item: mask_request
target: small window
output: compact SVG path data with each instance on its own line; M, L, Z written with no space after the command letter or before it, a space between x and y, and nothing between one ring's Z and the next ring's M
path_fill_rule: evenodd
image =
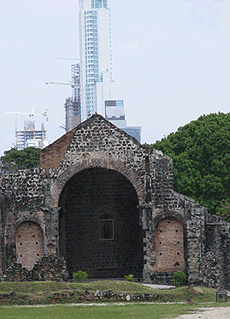
M99 239L102 240L114 240L114 221L111 217L110 215L104 214L106 215L102 215L99 221Z

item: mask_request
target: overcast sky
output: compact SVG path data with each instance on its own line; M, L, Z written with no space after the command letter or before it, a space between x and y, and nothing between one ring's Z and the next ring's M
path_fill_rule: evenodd
M153 143L203 114L222 112L226 113L230 112L230 0L163 0L159 1L149 0L144 1L130 0L108 0L108 5L111 10L113 55L113 73L116 86L116 99L125 99L125 110L127 125L142 126L142 142ZM6 112L30 112L35 104L37 114L48 110L48 122L45 122L48 138L52 142L66 132L59 127L64 123L64 100L71 95L71 89L67 86L44 84L49 81L66 82L71 79L71 64L75 61L54 59L57 57L79 57L78 24L78 0L3 0L0 4L0 95L1 115L0 138L0 155L6 150L11 148L15 142L15 126L16 116L6 114ZM17 129L22 129L27 116L17 115ZM40 128L42 116L35 116L36 127Z

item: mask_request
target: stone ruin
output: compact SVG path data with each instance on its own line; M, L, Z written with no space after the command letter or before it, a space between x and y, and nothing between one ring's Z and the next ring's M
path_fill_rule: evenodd
M87 272L90 278L122 278L126 275L130 274L146 283L159 283L170 284L173 275L178 269L187 273L188 283L201 283L215 287L230 287L230 257L229 224L219 217L208 214L207 210L192 199L173 191L173 169L172 160L159 151L142 146L133 138L96 113L90 118L41 151L40 158L40 167L32 170L21 170L14 174L4 175L0 183L0 275L5 276L6 280L15 280L11 270L14 266L19 279L20 268L23 274L21 278L32 280L36 277L42 280L54 280L54 272L59 280L72 277L73 272L80 270ZM47 258L58 258L66 261L64 266L55 268L55 263L47 263ZM43 268L43 262L50 266Z

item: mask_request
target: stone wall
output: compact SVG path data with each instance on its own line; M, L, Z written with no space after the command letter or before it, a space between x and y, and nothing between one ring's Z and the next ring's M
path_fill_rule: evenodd
M92 277L106 276L105 266L114 270L109 276L120 276L126 269L138 276L142 272L144 282L170 282L174 271L183 269L187 274L189 283L203 282L212 286L229 285L230 264L229 255L229 225L216 216L210 216L205 209L192 199L173 191L173 168L171 159L158 151L141 146L136 140L110 123L100 115L96 114L49 146L41 151L41 169L27 170L4 176L2 180L0 209L1 252L0 265L4 273L9 262L21 261L29 270L36 259L30 264L31 256L23 259L26 252L23 248L28 238L34 235L29 229L31 223L41 231L31 244L36 254L62 256L66 258L70 273L76 270L88 270ZM114 240L107 243L106 250L103 242L98 240L98 221L103 214L112 216L114 223ZM72 263L70 256L74 254L75 245L79 255ZM167 263L158 259L164 254L169 254ZM167 236L161 238L158 232L161 227ZM20 242L22 234L19 230L24 227L25 238ZM123 266L116 272L119 258ZM127 248L127 252L117 249L122 245ZM130 228L135 229L134 234L138 234L132 238ZM138 261L132 251L137 249ZM76 268L71 270L72 265L77 261ZM173 236L175 226L179 232ZM80 258L85 254L88 258ZM169 248L173 242L173 249ZM92 270L98 268L98 272Z
M230 224L224 221L220 217L208 214L206 214L205 233L206 236L205 247L204 246L205 252L204 257L202 265L202 281L214 287L221 287L230 290L230 255L229 257L230 249Z
M66 268L65 260L63 258L59 258L51 255L47 255L35 262L34 267L30 270L27 268L22 266L19 262L15 262L11 264L5 272L3 277L3 281L15 282L34 281L62 281L67 279Z

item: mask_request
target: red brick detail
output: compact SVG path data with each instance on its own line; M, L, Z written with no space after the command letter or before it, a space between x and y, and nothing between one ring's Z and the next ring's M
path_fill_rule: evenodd
M43 239L43 235L41 227L36 223L28 221L29 222L24 222L18 226L15 233L16 241L16 251L17 261L21 263L25 267L30 270L32 269L36 261L43 257L44 251Z
M91 158L88 160L84 160L75 164L72 166L67 168L57 179L54 183L51 192L52 203L52 207L57 207L58 205L59 197L67 181L72 177L81 171L85 169L92 168L103 168L117 171L127 178L131 183L135 189L138 197L139 204L144 204L145 200L144 196L145 192L144 186L139 177L134 171L127 168L123 163L119 161L115 161L112 159Z
M183 227L181 223L175 219L171 218L163 218L159 223L156 229L155 234L155 244L156 262L154 266L154 271L161 272L175 271L180 270L184 270L184 255L183 232Z
M69 132L61 137L53 143L40 151L40 168L42 168L46 169L46 173L48 173L48 169L51 168L56 168L58 167L65 156L65 152L67 149L71 141L76 130L76 128L75 128Z

